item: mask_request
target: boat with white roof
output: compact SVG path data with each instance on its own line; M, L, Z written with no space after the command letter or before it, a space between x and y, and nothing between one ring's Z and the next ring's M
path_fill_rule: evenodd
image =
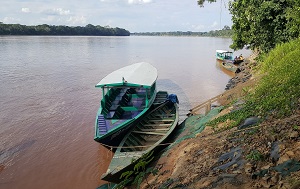
M150 64L145 62L141 62L124 67L109 74L100 81L96 86L96 88L102 88L102 98L100 103L100 107L96 115L94 140L100 143L106 147L111 148L118 145L132 125L148 111L153 103L159 104L167 99L168 95L164 92L156 92L157 69Z

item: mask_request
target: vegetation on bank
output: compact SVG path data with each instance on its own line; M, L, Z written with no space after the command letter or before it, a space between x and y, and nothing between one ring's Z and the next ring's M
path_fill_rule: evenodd
M223 172L219 169L214 171L209 161L223 150L228 159L221 160L227 164L238 155L236 150L231 158L226 152L235 147L244 145L243 152L248 162L244 167L245 175L249 175L253 176L254 171L267 170L268 174L264 172L261 180L257 181L253 186L259 187L261 183L268 183L267 179L275 183L267 185L261 185L261 187L269 188L275 185L283 186L282 178L278 179L273 175L280 175L271 171L270 165L274 168L275 161L279 164L286 162L284 158L292 159L294 157L299 156L294 149L295 145L285 146L279 146L276 155L283 155L282 158L275 160L271 155L275 150L272 151L271 146L275 145L277 140L288 144L297 138L299 139L298 131L299 127L297 120L288 119L294 114L299 114L300 102L300 62L299 58L300 54L299 22L300 18L300 7L298 1L284 0L256 1L232 0L230 6L230 8L233 12L233 45L234 49L243 48L246 44L260 52L255 74L262 75L262 79L257 84L254 88L243 89L248 92L237 104L234 100L231 105L235 105L239 107L228 113L215 119L205 125L215 126L221 123L225 123L226 129L237 126L244 120L252 116L257 116L262 121L265 119L273 121L260 130L261 126L254 127L250 130L232 133L229 138L221 138L226 132L220 134L219 136L210 138L214 145L211 151L207 145L205 150L201 144L201 148L191 150L190 146L197 146L196 142L203 144L209 143L208 134L204 134L196 140L185 146L186 148L174 149L177 153L173 154L173 158L179 155L178 151L183 151L184 155L173 164L175 171L171 172L172 177L165 180L162 186L170 186L169 180L173 184L173 178L177 176L178 180L172 186L195 186L205 188L213 184L217 184L220 179L220 185L226 186L226 183L231 181L225 181L220 173L227 173L224 175L243 175L242 171L237 163L226 169ZM174 166L181 162L184 168L184 178L178 176L180 172L178 167ZM300 184L299 183L288 183L295 188L299 188ZM201 160L201 168L197 160L205 156L209 158ZM241 184L236 177L232 177L235 184ZM203 152L212 152L215 154L211 154L199 155ZM204 0L198 0L199 5L203 6ZM167 173L163 170L157 178ZM280 122L280 118L286 118L285 122ZM269 168L261 167L268 163ZM198 182L198 184L192 185L191 181ZM191 170L195 171L190 174L185 174ZM293 176L289 177L297 180L297 176ZM254 4L260 4L260 7L255 7ZM205 0L211 2L216 2L216 0ZM152 183L163 182L156 180ZM277 137L273 141L274 134ZM293 131L292 135L287 133ZM264 158L269 157L271 161ZM284 169L289 169L289 167L284 167ZM193 165L188 168L189 164ZM257 18L253 18L257 14ZM265 161L263 165L261 161Z
M260 74L267 74L262 79L258 85L254 93L252 94L250 104L248 104L254 107L253 111L263 115L273 114L277 117L285 117L293 114L299 103L300 97L300 58L299 60L300 52L300 38L285 44L280 44L267 55L263 59L260 65L260 69L259 70Z
M139 32L131 33L131 35L142 36L192 36L209 37L231 37L232 35L232 31L230 27L228 26L223 26L225 27L221 30L214 30L207 32L195 32L189 31L183 32L185 31L161 32Z
M62 25L58 26L43 24L44 25L29 26L17 24L5 24L0 22L0 35L66 35L73 36L71 35L90 36L129 36L130 32L124 29L116 27L117 28L103 27L98 25L96 26L89 24L83 27L79 26L66 26Z
M241 123L241 121L251 116L259 116L263 118L267 117L284 118L294 114L299 109L300 99L300 58L299 60L300 52L300 38L299 38L290 42L278 45L267 54L261 56L256 74L264 75L260 81L254 89L249 91L249 93L244 97L245 101L244 107L241 109L230 113L216 119L208 124L212 126L216 125L227 120L232 120L230 128L236 126Z

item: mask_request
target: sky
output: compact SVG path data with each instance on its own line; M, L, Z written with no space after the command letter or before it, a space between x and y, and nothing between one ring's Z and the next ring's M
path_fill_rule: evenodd
M219 0L215 3L205 3L203 8L198 7L197 0L0 0L0 22L7 24L37 25L41 24L56 25L79 26L84 26L88 24L123 28L132 32L157 32L180 31L186 31L201 32L222 29L225 25L232 26L231 16L228 10L228 0Z

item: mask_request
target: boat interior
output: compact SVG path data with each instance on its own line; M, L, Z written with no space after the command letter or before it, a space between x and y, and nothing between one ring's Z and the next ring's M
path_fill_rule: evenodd
M174 104L170 102L163 103L164 104L148 114L135 126L128 136L123 145L121 152L126 152L143 151L152 146L157 142L163 137L164 137L173 125L176 118L176 108Z

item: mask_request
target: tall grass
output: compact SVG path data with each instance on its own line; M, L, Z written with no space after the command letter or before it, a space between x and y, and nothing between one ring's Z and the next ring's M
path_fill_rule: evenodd
M249 109L257 114L265 115L271 113L277 117L282 117L290 115L297 107L299 102L300 96L300 38L285 44L280 44L267 55L263 59L261 63L260 70L261 74L266 74L262 79L254 91L250 96L248 101Z
M232 124L227 127L230 128L239 125L241 121L251 116L263 116L271 115L276 118L282 118L293 114L296 109L299 109L300 99L300 37L299 39L283 44L278 45L271 51L260 59L258 71L260 74L264 74L263 78L259 82L254 90L250 93L246 95L245 100L246 100L245 107L241 109L222 116L206 124L214 127L219 123L227 120L228 119L232 120Z

